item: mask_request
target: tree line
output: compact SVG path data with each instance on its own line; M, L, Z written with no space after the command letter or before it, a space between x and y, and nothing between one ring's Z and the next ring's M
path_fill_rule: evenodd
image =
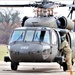
M21 26L21 20L19 15L21 14L17 11L13 11L15 10L12 8L8 9L10 8L5 8L7 9L0 9L0 44L7 44L8 42L9 36L13 29L17 27Z

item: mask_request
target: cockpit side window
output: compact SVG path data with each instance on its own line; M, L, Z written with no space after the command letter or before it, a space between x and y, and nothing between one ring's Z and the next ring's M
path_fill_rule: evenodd
M53 30L52 35L52 44L57 44L57 36L55 32Z

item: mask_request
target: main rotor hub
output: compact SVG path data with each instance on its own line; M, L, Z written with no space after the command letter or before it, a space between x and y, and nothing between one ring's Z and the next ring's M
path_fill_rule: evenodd
M34 13L35 12L37 17L46 17L53 16L53 8L47 8L49 9L41 8L36 8L38 9L34 9Z

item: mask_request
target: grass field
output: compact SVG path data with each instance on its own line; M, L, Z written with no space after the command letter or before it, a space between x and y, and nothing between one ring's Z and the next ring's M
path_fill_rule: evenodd
M4 60L4 56L7 55L8 55L8 53L7 46L5 45L0 45L0 61L3 61Z

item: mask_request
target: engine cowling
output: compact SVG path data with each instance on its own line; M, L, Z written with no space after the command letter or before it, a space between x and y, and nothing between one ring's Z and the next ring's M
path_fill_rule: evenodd
M57 28L57 25L56 20L53 16L51 17L35 17L27 19L25 23L24 22L24 27L44 27Z
M54 17L43 17L39 18L39 17L28 18L25 20L25 24L24 22L22 26L27 27L46 27L55 28L59 28L71 30L74 28L74 22L73 21L68 19L63 16L61 17L58 18L58 19Z
M68 19L63 16L57 19L57 21L58 28L59 28L71 30L74 28L74 22L72 20Z

